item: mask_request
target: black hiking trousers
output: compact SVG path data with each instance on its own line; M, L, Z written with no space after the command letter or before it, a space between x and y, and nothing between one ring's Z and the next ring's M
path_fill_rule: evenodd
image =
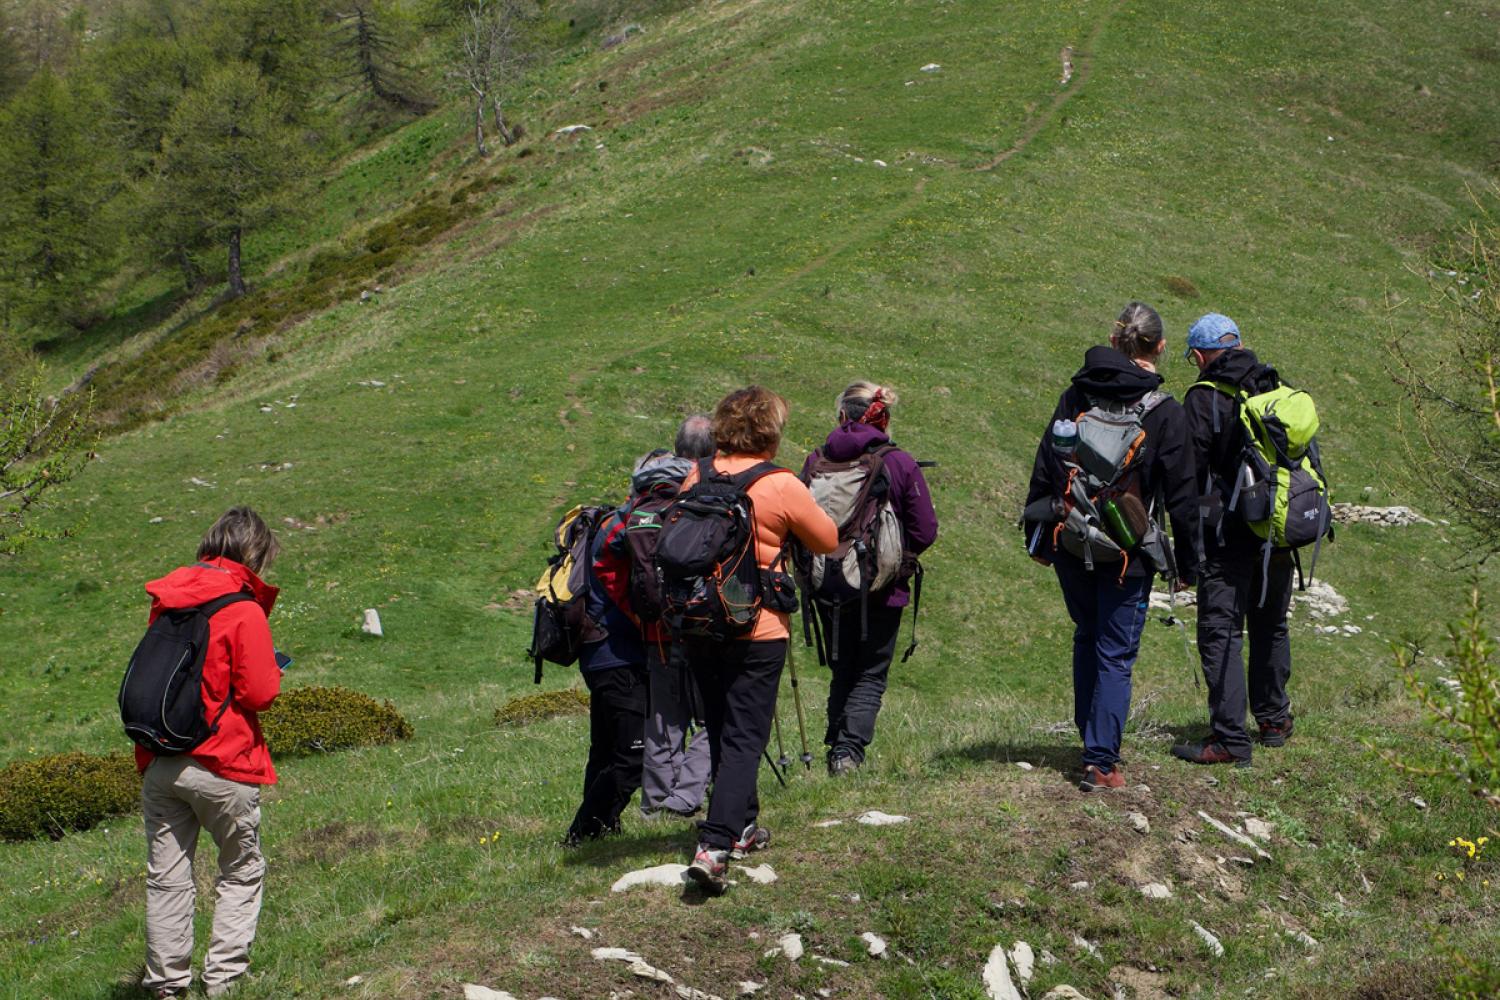
M1273 551L1268 572L1263 573L1262 550L1258 547L1231 547L1210 553L1201 567L1197 592L1197 637L1203 672L1207 683L1212 738L1220 741L1231 754L1248 761L1253 747L1245 726L1247 707L1259 723L1281 725L1291 718L1287 686L1292 667L1287 619L1293 587L1294 561L1290 551ZM1244 632L1249 631L1248 681L1243 655ZM1259 601L1264 580L1266 593L1264 604Z
M582 673L590 694L590 746L584 778L583 799L569 829L569 839L576 840L592 838L617 829L622 812L640 786L644 746L643 739L648 701L648 686L644 667L617 667Z
M714 642L710 640L685 639L682 648L699 688L711 755L712 786L706 818L699 823L699 843L717 850L729 850L748 825L757 822L759 807L757 784L760 761L769 743L780 679L787 652L787 640Z
M824 740L830 759L843 754L863 764L866 749L872 741L900 631L903 608L887 608L882 597L871 597L868 607L867 635L861 640L861 607L857 601L832 609L818 606L823 636L829 644L831 677L827 713L828 720Z

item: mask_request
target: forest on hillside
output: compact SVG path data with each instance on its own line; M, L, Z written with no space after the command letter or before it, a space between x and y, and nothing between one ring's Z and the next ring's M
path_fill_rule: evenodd
M221 285L229 297L244 294L250 262L241 260L245 235L297 210L297 192L352 149L447 102L462 102L472 116L475 152L481 157L516 140L520 125L509 120L505 102L529 61L629 13L629 4L616 0L558 3L517 0L8 0L0 5L0 175L8 178L0 193L0 340L29 345L86 331L103 320L123 285L146 274L168 273L185 294Z

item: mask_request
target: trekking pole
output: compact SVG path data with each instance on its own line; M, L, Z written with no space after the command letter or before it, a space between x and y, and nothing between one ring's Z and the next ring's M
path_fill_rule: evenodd
M779 701L779 692L773 709L774 713L775 734L778 751L778 757L776 762L783 770L789 765L790 761L785 752L784 748L780 718Z
M1178 582L1175 578L1168 581L1170 589L1171 620L1178 626L1181 635L1185 653L1185 658L1195 682L1195 689L1201 691L1202 685L1201 672L1201 665L1195 661L1184 621L1177 614L1177 588Z
M764 753L764 758L781 786L785 788L787 784L784 773L784 766L779 770L774 760L773 762L768 749Z
M812 766L812 756L809 752L805 724L805 717L800 696L800 691L794 656L792 652L792 644L788 642L788 649L787 660L798 723L801 746L802 750L800 758L806 769L810 771Z

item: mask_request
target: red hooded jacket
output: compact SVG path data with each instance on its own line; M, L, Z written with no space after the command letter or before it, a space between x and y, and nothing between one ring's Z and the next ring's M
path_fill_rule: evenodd
M207 719L214 719L232 689L233 698L219 721L218 730L188 755L219 777L248 784L275 784L277 777L256 714L268 708L280 692L281 671L277 666L267 618L279 591L265 582L241 563L222 557L179 568L145 586L152 599L150 622L164 610L197 606L241 590L248 590L255 599L227 605L209 620L209 646L205 655L202 690ZM138 746L135 751L138 769L143 772L155 756Z

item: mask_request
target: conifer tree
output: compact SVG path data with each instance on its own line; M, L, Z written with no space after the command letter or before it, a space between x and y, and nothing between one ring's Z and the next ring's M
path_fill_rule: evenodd
M78 316L90 283L111 264L110 240L99 209L113 189L108 153L89 128L91 123L67 85L45 68L31 78L0 116L0 227L0 281L5 302L0 319L7 327L16 321L46 322Z
M236 297L245 291L241 257L243 235L287 209L293 185L303 177L308 166L307 144L299 129L290 123L286 98L271 90L253 65L235 61L214 70L184 96L175 109L166 129L153 198L161 223L190 245L202 240L221 246L226 253L229 293Z
M362 94L364 106L380 106L404 113L421 114L431 110L432 104L419 96L411 73L400 59L401 42L398 19L389 7L374 0L349 0L331 12L335 27L332 36L334 49L341 67L338 78L349 87L341 97L356 93Z

